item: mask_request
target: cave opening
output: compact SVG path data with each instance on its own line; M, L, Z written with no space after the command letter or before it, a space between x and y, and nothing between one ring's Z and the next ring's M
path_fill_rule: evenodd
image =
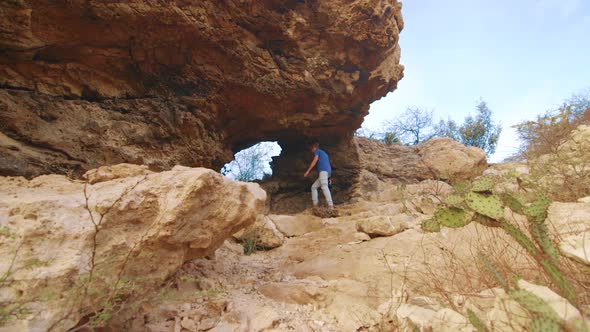
M234 160L225 164L220 171L223 175L235 180L248 182L252 181L261 180L269 178L272 174L271 162L273 157L278 157L281 153L282 149L278 142L274 141L262 141L239 151L234 154Z

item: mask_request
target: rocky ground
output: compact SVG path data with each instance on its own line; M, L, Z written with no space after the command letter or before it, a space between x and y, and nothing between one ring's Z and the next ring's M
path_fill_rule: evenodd
M528 276L527 270L534 265L524 257L521 249L503 231L473 223L461 229L444 229L439 233L425 233L420 228L421 221L430 218L436 204L436 197L442 197L451 189L447 183L435 181L425 181L419 184L406 186L403 191L385 201L360 201L339 206L340 217L323 219L313 216L310 210L294 215L268 215L262 227L273 231L265 232L261 242L266 245L281 245L274 249L245 255L241 243L229 239L216 253L215 258L196 260L186 265L177 277L180 298L146 305L142 314L125 326L137 331L391 331L418 329L422 331L477 331L467 318L467 310L474 311L492 331L526 331L531 319L517 303L509 299L501 288L494 288L477 267L478 251L505 256L522 276ZM567 320L582 319L580 312L549 289L521 280L519 286L552 301L552 307ZM590 217L590 203L571 203L570 209L578 211L578 219ZM554 211L560 208L560 203L554 203L552 215L554 219L564 220L564 214Z
M589 312L588 271L590 264L590 197L574 202L554 202L548 207L546 221L551 239L560 245L562 267L568 268L568 278L576 278L577 307L544 285L554 285L522 245L501 228L475 221L457 228L442 227L440 232L426 232L423 226L460 186L463 179L490 178L494 195L518 190L528 170L525 164L486 165L484 152L445 139L434 140L415 148L388 146L361 138L356 144L362 147L361 164L347 201L338 205L338 215L319 217L309 208L290 213L280 211L287 205L309 200L308 192L275 205L258 184L235 182L207 169L180 167L156 174L143 166L124 164L103 167L86 172L84 181L57 175L43 176L28 180L21 177L0 177L0 253L9 259L0 260L0 300L4 305L0 314L0 331L169 331L482 331L525 331L548 317L568 331L585 331ZM526 231L527 219L505 206L503 219ZM518 295L532 294L546 304L532 311Z

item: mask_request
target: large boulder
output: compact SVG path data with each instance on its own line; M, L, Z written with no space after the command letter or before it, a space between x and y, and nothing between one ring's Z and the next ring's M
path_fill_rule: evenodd
M392 236L401 232L409 228L408 224L415 218L407 214L400 214L393 216L379 216L361 220L358 221L356 225L358 231L365 233L371 237Z
M422 158L422 160L433 173L436 178L441 179L455 181L470 179L482 174L487 166L486 154L482 149L474 147L466 146L449 138L435 138L427 141L419 146L419 153Z
M355 149L348 154L354 155L358 162L356 176L357 180L352 187L352 197L370 200L382 200L401 199L400 194L408 184L429 183L424 180L443 180L451 183L462 180L472 179L482 174L487 167L487 162L485 152L478 148L466 146L449 138L436 138L415 146L405 146L398 144L387 145L376 140L362 137L355 137L353 141ZM437 194L442 194L437 190L448 192L448 185L444 184L440 185L436 181L434 187Z
M2 278L0 300L6 307L12 330L69 330L84 316L94 319L107 316L114 307L145 297L149 290L157 287L186 261L210 254L235 232L253 223L264 208L266 193L256 184L235 182L207 169L175 166L171 171L159 173L145 173L136 167L122 165L116 168L119 175L141 172L135 176L121 177L92 184L72 180L60 175L41 176L28 181L21 177L0 177L0 249Z
M401 182L415 182L434 178L435 175L424 161L420 154L417 146L405 146L397 144L388 145L375 140L362 137L355 137L354 140L359 154L358 158L362 169L378 176L378 177L395 179Z

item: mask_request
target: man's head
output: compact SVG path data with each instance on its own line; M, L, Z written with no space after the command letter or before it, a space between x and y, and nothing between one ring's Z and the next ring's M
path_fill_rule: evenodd
M312 152L315 152L319 147L319 141L315 140L313 140L310 145L310 148Z

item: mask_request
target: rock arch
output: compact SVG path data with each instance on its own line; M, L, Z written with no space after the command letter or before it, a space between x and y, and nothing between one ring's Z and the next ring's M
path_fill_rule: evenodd
M168 169L177 164L218 169L233 158L231 153L257 141L277 141L286 149L274 167L285 183L299 171L280 166L290 164L302 153L301 142L310 137L318 137L332 153L341 179L348 179L354 158L340 157L351 144L352 133L360 126L371 102L394 90L403 76L398 39L402 28L401 5L397 0L263 1L188 1L156 5L140 1L102 2L72 1L56 4L49 0L7 1L0 4L0 20L4 25L0 40L0 175L23 175L29 177L46 173L64 173L81 174L90 168L123 162L144 164L155 170Z

